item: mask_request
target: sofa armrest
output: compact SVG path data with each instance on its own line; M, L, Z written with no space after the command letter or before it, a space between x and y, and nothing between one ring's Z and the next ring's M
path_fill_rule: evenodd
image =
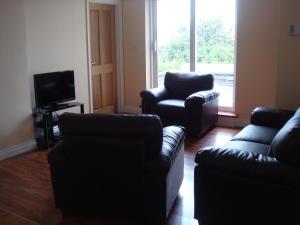
M140 96L141 98L142 96L143 100L147 101L153 104L157 103L157 102L167 98L168 94L168 92L166 88L162 87L160 88L155 88L147 90L145 90L141 91Z
M177 126L168 126L164 128L163 129L163 141L161 151L153 157L148 160L145 165L145 167L146 171L158 173L167 173L171 167L177 156L180 151L183 151L184 147L185 130L183 127Z
M48 151L47 155L48 163L53 165L54 164L59 164L64 162L65 156L64 158L63 145L63 141L60 141Z
M263 126L267 126L276 128L280 128L293 116L294 112L294 111L283 110L281 109L276 109L265 107L257 107L252 111L250 121L251 124L259 125Z
M219 97L219 93L215 91L211 90L208 90L204 91L200 91L192 94L186 98L185 103L185 107L192 108L192 107L196 107L200 106L205 103L215 99Z
M252 179L259 180L266 182L300 188L300 169L296 167L283 163L279 161L275 158L265 155L258 154L254 154L249 152L243 152L238 150L208 147L202 149L198 151L195 158L195 162L201 167L221 172Z

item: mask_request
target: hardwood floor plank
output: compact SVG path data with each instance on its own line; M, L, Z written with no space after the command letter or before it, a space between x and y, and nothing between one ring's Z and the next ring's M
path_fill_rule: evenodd
M1 209L0 210L0 224L3 225L38 225L32 221L29 220L25 218L10 212L5 211Z
M61 212L55 208L50 176L49 166L47 160L46 151L36 150L31 152L9 159L0 162L0 218L6 215L4 210L2 213L1 209L9 211L42 225L130 225L134 225L132 221L128 221L113 219L110 220L96 217L84 216L62 217ZM193 188L194 158L197 151L200 147L210 146L221 147L235 135L240 130L234 129L217 127L211 130L204 136L198 139L186 139L185 146L185 157L184 180L178 197L167 222L168 225L193 225L199 224L193 218L193 206L194 208L193 195L194 191ZM0 224L12 224L24 225L15 218L8 217L11 221Z

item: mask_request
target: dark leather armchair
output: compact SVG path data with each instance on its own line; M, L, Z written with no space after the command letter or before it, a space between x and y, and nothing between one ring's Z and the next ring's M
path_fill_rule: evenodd
M142 112L146 114L155 114L160 117L164 126L171 125L180 125L186 127L187 136L198 136L202 134L217 122L218 116L218 99L219 93L212 90L214 78L212 74L203 75L199 75L195 73L175 73L167 72L165 76L164 87L145 90L140 93L142 100Z
M61 142L51 149L48 154L48 161L50 165L51 175L56 207L61 209L63 213L73 213L82 212L94 213L105 216L120 217L126 217L151 222L161 223L165 221L172 207L175 200L183 179L184 151L184 128L177 126L162 127L160 119L156 115L98 114L82 114L64 113L59 120L59 125L62 136Z
M294 225L299 224L300 180L300 107L295 113L288 111L263 107L258 107L251 114L251 123L244 128L230 141L221 148L207 147L198 151L195 160L196 164L194 177L195 209L195 217L201 225L211 224L228 225Z

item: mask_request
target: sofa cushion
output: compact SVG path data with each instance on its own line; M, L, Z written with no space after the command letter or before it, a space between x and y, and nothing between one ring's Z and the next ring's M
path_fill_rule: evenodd
M267 127L263 126L253 125L250 124L241 130L232 140L247 141L255 142L265 144L270 145L276 134L278 133L279 129L275 128Z
M243 152L249 152L257 154L268 155L269 145L264 144L255 142L247 141L240 141L236 140L238 141L231 141L226 144L225 145L223 148L237 150Z
M298 109L292 118L288 120L288 121L280 130L274 138L270 146L270 150L269 154L274 157L275 157L279 160L289 163L295 164L299 164L300 162L300 148L299 150L300 142L300 108L298 108Z

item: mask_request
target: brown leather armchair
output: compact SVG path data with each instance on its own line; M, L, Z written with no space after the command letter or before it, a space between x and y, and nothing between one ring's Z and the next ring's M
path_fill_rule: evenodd
M142 100L142 112L145 114L155 114L160 117L164 126L173 125L180 125L186 127L187 136L199 136L205 132L217 122L218 116L218 101L219 93L212 90L214 78L212 74L201 75L194 73L175 73L167 72L164 81L164 87L145 90L140 93Z
M184 153L184 128L177 126L171 126L163 128L160 120L156 115L114 114L84 114L64 113L59 120L59 126L62 137L61 142L51 149L48 154L48 160L50 167L56 207L61 209L63 213L94 213L102 216L123 217L138 219L148 222L153 222L161 223L165 221L174 203L183 179Z

